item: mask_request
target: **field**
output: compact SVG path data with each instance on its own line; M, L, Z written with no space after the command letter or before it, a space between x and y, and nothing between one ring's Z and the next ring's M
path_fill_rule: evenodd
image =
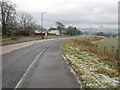
M118 77L119 79L118 65L113 62L107 58L108 59L101 58L99 57L98 53L91 53L96 51L98 49L94 50L96 48L94 44L91 44L91 42L98 41L102 39L103 38L95 37L90 37L88 38L84 38L68 40L64 42L62 47L64 54L64 55L78 76L83 85L83 87L88 88L118 88L118 81L119 83ZM104 43L101 43L101 47L103 45ZM103 41L105 42L104 39Z
M110 61L113 61L114 63L118 63L119 57L118 53L119 55L118 47L118 37L112 38L103 37L93 36L95 37L86 38L78 40L77 40L73 43L75 43L75 46L79 47L79 50L84 51L88 51L97 55L102 58L104 58L105 61L106 59Z
M111 49L111 52L113 47L115 51L118 49L118 37L113 37L115 38L110 37L112 38L105 38L102 40L96 43L98 46L99 47L102 49L105 47L106 47L106 49L110 51Z

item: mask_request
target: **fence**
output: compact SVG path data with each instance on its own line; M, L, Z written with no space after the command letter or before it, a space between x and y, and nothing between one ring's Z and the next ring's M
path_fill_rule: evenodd
M76 42L75 46L76 44L78 46L80 51L88 51L92 53L96 54L104 58L104 59L108 59L116 63L119 63L120 61L119 62L120 58L119 55L119 50L114 48L114 47L109 48L105 47L101 48L103 47L99 47L99 46L92 43L91 44L91 40L87 39L89 40L83 40Z

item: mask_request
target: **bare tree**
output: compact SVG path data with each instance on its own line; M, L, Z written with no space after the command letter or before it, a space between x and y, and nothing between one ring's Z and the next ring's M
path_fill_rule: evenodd
M2 14L1 14L1 8L0 8L0 36L2 35ZM1 2L0 2L0 6L1 6ZM1 38L1 37L0 37Z
M19 12L17 16L17 21L19 26L19 30L18 33L20 31L29 33L26 35L31 35L33 33L35 33L33 32L37 29L39 29L39 27L34 20L34 19L29 13L23 12Z
M34 23L33 18L30 14L24 12L20 12L22 13L19 13L18 18L19 25L22 30L30 29L30 28L33 24Z
M57 28L60 32L60 34L63 34L63 31L65 27L65 25L64 25L60 22L56 22Z
M13 29L14 31L15 21L16 21L15 18L16 15L15 4L14 4L11 2L6 0L2 0L0 3L1 7L1 11L2 21L2 34L5 35L9 36L12 31Z

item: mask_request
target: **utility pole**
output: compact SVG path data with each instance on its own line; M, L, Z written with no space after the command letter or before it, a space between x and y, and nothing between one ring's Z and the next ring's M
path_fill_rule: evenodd
M44 29L43 22L43 15L47 12L42 12L41 15L41 26L42 30L41 31L43 32ZM42 40L43 38L44 40L43 33L42 34Z

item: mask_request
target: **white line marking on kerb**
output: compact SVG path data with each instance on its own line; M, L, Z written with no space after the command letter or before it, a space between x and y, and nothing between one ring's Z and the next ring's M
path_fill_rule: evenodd
M36 59L40 58L38 57L42 55L42 54L46 49L45 47L37 56L33 61L26 71L23 75L22 77L17 84L14 90L17 90L15 89L20 88L21 84L24 82L25 82L26 77L30 74L29 73L33 67L33 66L37 64L35 63L39 60Z

